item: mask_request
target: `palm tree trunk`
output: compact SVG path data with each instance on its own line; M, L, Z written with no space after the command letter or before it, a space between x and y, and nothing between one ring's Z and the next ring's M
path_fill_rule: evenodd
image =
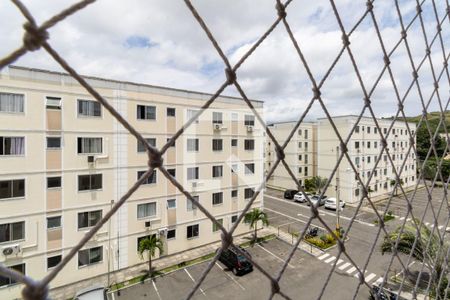
M254 235L255 239L255 243L257 240L257 222L255 222L255 231Z
M152 260L150 252L149 253L149 273L150 277L152 273Z

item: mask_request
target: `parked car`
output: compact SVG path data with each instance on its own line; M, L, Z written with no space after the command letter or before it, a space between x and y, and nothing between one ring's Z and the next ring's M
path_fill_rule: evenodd
M76 294L74 299L77 300L105 300L107 299L105 286L100 285L96 285L89 287L80 291Z
M306 198L302 192L299 192L294 195L294 200L295 202L299 202L302 203L307 201ZM310 198L312 197L312 194L308 193L305 194L307 195L309 199Z
M234 275L241 275L253 271L253 267L252 262L248 261L246 257L237 251L235 247L230 247L226 250L222 251L222 252L218 260L223 263L228 269L232 271ZM239 247L240 250L250 255L245 249Z
M316 206L320 206L324 205L327 198L326 194L320 197L320 195L313 195L310 199L313 205ZM308 206L311 204L307 201Z
M336 198L331 197L327 199L326 198L325 204L325 208L329 209L336 210L337 206L336 204L337 200ZM340 210L342 210L345 206L345 201L341 200L340 201Z
M295 194L299 192L297 190L289 189L285 191L284 194L284 198L287 199L293 199Z

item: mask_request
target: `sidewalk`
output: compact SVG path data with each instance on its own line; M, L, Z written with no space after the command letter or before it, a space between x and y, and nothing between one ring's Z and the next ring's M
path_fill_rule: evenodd
M272 234L274 234L281 240L292 245L296 243L297 238L293 236L293 235L280 230L279 232L276 227L269 226L268 230L270 230ZM321 250L308 244L303 241L301 241L298 247L298 249L302 250L316 257L321 255L325 252Z
M221 246L221 240L213 243L196 248L188 250L175 254L164 256L153 261L153 266L158 270L159 270L204 256L214 252ZM50 290L50 299L68 299L73 297L80 290L91 286L94 284L103 284L106 288L108 285L108 274L104 274L99 276L94 277L67 285L55 288ZM118 283L126 281L143 274L148 268L148 263L144 260L142 263L123 269L114 271L110 273L110 284ZM253 231L249 232L249 233L234 237L233 242L238 245L249 241L248 237L252 236ZM258 230L258 236L265 236L273 234L277 235L277 230L274 228L264 228ZM286 237L282 237L283 241Z

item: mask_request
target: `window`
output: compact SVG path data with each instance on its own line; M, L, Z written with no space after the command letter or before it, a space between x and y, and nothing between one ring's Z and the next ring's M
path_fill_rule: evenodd
M304 160L305 164L308 164L308 156L309 155L305 154L305 162Z
M60 110L61 108L61 98L57 97L46 97L46 108L49 109L53 109Z
M23 137L0 137L0 156L15 155L24 155L25 138Z
M78 266L80 267L97 263L102 262L103 256L103 246L99 246L101 247L96 247L79 251L78 254Z
M367 143L367 148L370 149L371 147L371 143L369 140Z
M355 133L359 133L360 132L360 128L359 125L355 127Z
M25 196L25 181L24 179L20 179L18 180L8 180L0 181L0 199L14 198L23 197Z
M140 120L156 120L156 108L155 106L151 106L137 105L137 119Z
M187 139L187 151L199 151L199 139Z
M359 149L360 148L360 144L359 141L355 141L355 149Z
M187 119L188 121L194 117L198 112L198 110L188 109L187 110ZM192 123L194 123L198 124L199 122L198 118Z
M16 281L8 277L4 277L0 275L0 287L12 285L17 283ZM12 269L19 272L23 274L25 274L25 264L23 263L21 264L10 266L7 267L10 269Z
M249 199L253 197L254 193L255 193L253 188L245 188L244 193L244 199Z
M22 222L8 223L4 224L0 224L0 243L18 240L23 240L25 237L25 223L23 220Z
M302 173L302 167L299 167L298 170L299 173Z
M47 229L61 228L61 216L55 216L53 217L47 217Z
M369 156L367 156L367 163L370 163L371 161L371 157Z
M187 180L192 180L199 179L199 168L197 167L190 167L188 168L187 169Z
M62 255L55 255L57 256L48 257L47 260L47 269L50 269L55 267L60 263L62 259Z
M245 164L245 174L254 174L255 172L255 164L253 163L248 163L250 164Z
M176 237L176 229L171 229L167 231L167 240L171 239L175 239Z
M231 139L231 146L233 147L237 147L238 145L238 139Z
M308 142L304 142L304 147L306 151L308 148Z
M238 171L238 164L232 164L231 167L231 173L237 173Z
M375 150L377 147L377 142L375 140L374 145Z
M217 232L220 229L218 225L214 222L213 222L212 226L212 230L213 232ZM217 222L221 224L222 226L223 224L223 219L217 219Z
M170 117L175 117L176 113L176 109L174 108L172 108L168 107L167 110L167 116Z
M232 190L231 193L231 197L234 198L238 197L238 190Z
M237 221L238 217L238 215L233 215L231 218L231 223L235 223Z
M304 176L308 176L308 167L305 167L304 170Z
M371 132L371 127L367 126L367 133L370 134Z
M306 128L304 131L304 138L307 139L308 137L308 131ZM307 143L304 144L306 144L305 148L307 148Z
M146 148L144 144L139 140L137 140L137 152L146 152ZM150 145L154 147L156 147L156 138L145 138L146 142Z
M84 100L78 100L78 115L81 116L100 117L101 115L101 105L100 103L96 101Z
M374 127L374 132L376 135L378 131L377 127Z
M298 158L301 162L302 159L302 155L299 155Z
M253 139L245 139L244 142L244 149L247 150L254 150L255 144Z
M156 183L156 178L157 178L156 174L156 170L153 170L152 174L141 184L145 185L148 184L152 184ZM137 174L137 178L138 180L147 172L145 171L138 171Z
M359 157L355 157L355 164L358 165L360 164L360 158Z
M383 175L387 175L387 170L386 167L383 171Z
M302 142L299 142L298 145L299 148L302 148Z
M102 216L102 210L94 210L96 211L91 211L78 213L78 229L87 228L94 226L101 220Z
M223 175L223 166L213 166L212 169L212 177L214 178L218 177L222 177Z
M197 208L194 202L189 199L187 199L187 210L190 211L195 210ZM199 202L199 196L191 196L198 202Z
M359 196L359 189L355 189L355 196Z
M151 217L155 217L156 215L156 202L152 202L150 203L138 204L137 207L137 218L139 219Z
M213 139L212 142L212 150L215 151L222 151L223 149L223 140L221 139Z
M219 192L217 193L213 193L212 196L212 204L215 205L219 205L223 203L223 192Z
M80 154L97 154L102 153L102 138L96 138L78 137L77 141L78 141L77 149L77 153Z
M220 112L213 112L213 116L212 123L215 124L222 124L223 122L222 115L224 115Z
M253 115L245 115L244 125L247 126L254 126L255 124L255 116Z
M387 128L383 128L383 133L386 134L387 134Z
M175 209L176 207L176 199L168 199L167 202L167 208L170 209Z
M96 174L92 175L79 175L78 178L78 191L93 190L97 190L102 188L102 174Z
M168 173L173 177L176 178L176 169L174 168L170 169L167 169Z
M47 149L60 149L61 147L61 137L47 137Z
M197 224L193 225L187 226L187 237L188 239L196 237L200 236L199 235L199 226L200 225Z
M61 176L56 176L58 177L47 177L47 188L60 188L61 186Z
M302 129L298 129L298 135L300 135L301 137L302 133Z
M13 113L23 113L24 111L24 96L23 94L19 94L7 93L0 92L0 112Z

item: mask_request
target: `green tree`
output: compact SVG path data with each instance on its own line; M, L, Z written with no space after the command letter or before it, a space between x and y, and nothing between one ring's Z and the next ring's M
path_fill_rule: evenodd
M433 119L428 121L430 131L431 131L432 135L430 136L427 125L424 120L422 123L417 129L416 141L417 153L419 159L424 160L431 146L431 139L436 131L439 123L439 119ZM435 146L438 157L442 157L445 147L445 140L438 135L437 135L434 141L434 146ZM444 132L444 128L440 125L439 132ZM432 152L430 157L434 157L434 152Z
M326 185L327 179L319 176L315 176L309 179L305 179L305 190L308 191L315 191L319 193L320 194L323 187Z
M244 222L249 224L250 228L254 228L254 243L257 242L257 225L258 221L262 222L263 226L267 226L269 225L269 221L266 213L261 210L257 208L253 208L253 210L252 210L246 214L244 218Z
M396 179L392 179L390 182L390 184L391 186L395 186L397 181ZM398 184L395 188L394 195L397 196L398 194ZM404 182L403 179L400 179L399 185L403 186Z
M435 298L437 299L443 299L442 295L444 295L447 284L446 278L448 274L448 266L445 266L445 258L449 248L448 243L443 242L441 246L440 238L436 233L432 233L430 229L423 224L422 224L419 235L416 228L419 228L421 223L417 219L406 223L403 231L400 226L399 226L385 237L381 247L382 254L391 253L395 250L402 253L409 255L411 254L413 258L423 263L431 271L431 283L430 296L441 295ZM397 239L400 240L396 246ZM414 243L417 238L415 246Z
M139 255L141 259L144 259L144 253L147 252L148 261L149 265L149 274L151 277L152 273L152 259L156 254L156 250L159 250L160 255L163 254L164 249L163 245L163 241L154 234L143 239L139 242L138 251Z

